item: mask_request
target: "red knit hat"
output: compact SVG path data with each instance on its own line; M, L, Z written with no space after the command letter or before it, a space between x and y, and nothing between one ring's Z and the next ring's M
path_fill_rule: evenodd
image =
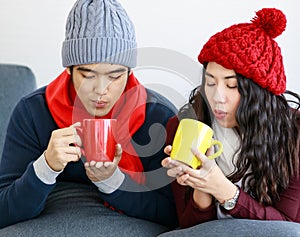
M280 10L273 8L265 8L255 13L257 15L252 19L251 23L247 23L235 24L212 36L204 46L201 51L198 57L199 62L203 64L205 62L215 62L228 69L234 70L235 72L253 80L255 82L260 86L277 95L282 94L286 88L286 80L280 46L273 40L284 31L286 27L286 17Z

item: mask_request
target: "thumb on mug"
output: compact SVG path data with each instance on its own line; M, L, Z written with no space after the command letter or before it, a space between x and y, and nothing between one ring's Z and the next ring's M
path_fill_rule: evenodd
M115 153L113 162L113 164L114 162L117 167L121 159L122 155L122 148L120 144L116 144L115 149Z
M80 122L76 122L73 124L69 126L72 127L80 127L81 125L81 123Z
M205 162L207 158L205 155L200 152L197 148L193 147L191 149L192 152L196 157L199 161L201 161L202 164L205 163Z

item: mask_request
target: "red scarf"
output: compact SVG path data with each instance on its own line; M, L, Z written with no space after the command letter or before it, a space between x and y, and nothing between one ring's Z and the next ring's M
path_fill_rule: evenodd
M118 127L118 134L117 143L120 143L123 151L119 166L124 172L128 174L139 183L144 183L144 177L141 172L143 172L143 166L134 148L131 143L131 139L134 133L141 127L145 120L146 100L147 96L145 88L141 85L132 73L131 73L128 79L124 92L108 114L100 118L113 118L117 119ZM77 95L70 75L69 75L66 70L46 87L46 100L52 116L59 127L62 128L68 127L76 122L82 122L83 119L88 118L95 118L87 112Z

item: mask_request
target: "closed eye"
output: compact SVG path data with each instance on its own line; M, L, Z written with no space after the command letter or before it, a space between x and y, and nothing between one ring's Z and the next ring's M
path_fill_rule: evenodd
M116 80L122 77L122 75L123 77L125 73L128 73L126 72L119 74L113 74L109 75L109 79L112 80Z
M206 85L210 87L212 87L213 86L217 84L211 82L207 82Z
M235 85L227 85L228 88L233 89L237 88L239 86Z
M97 77L93 74L81 74L83 78L88 79L93 79Z
M112 80L116 80L120 78L123 74L116 76L110 76L108 77Z

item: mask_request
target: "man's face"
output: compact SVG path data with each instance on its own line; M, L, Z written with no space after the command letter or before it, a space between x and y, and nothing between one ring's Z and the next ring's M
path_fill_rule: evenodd
M79 65L73 67L72 76L73 83L78 96L88 113L94 116L98 117L105 116L110 111L122 94L125 88L127 82L128 74L128 68L124 66L120 65L104 63L99 63L97 64ZM68 69L69 74L71 69Z

